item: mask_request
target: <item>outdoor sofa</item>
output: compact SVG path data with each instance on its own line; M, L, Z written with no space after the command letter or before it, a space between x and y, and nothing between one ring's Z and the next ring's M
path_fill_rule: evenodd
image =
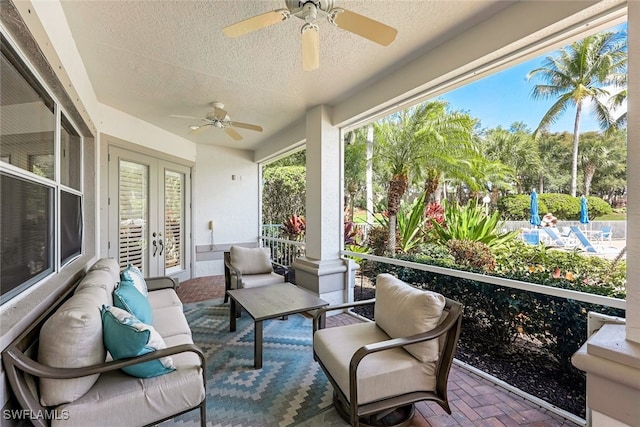
M140 291L136 295L121 279L120 267L115 260L106 258L97 261L82 279L66 292L2 352L2 360L13 394L23 410L21 414L36 426L140 426L151 425L198 408L202 427L206 426L205 359L203 353L193 342L190 329L182 310L182 304L175 291L177 282L167 277L142 280L148 295ZM120 304L136 312L135 316L128 311L114 306ZM150 316L153 321L147 324L137 319ZM132 352L140 355L121 358Z

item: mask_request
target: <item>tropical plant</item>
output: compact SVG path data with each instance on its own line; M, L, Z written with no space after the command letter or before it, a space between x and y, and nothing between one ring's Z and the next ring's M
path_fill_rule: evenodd
M493 271L495 268L495 258L490 249L487 245L479 241L450 239L445 245L455 260L456 264L485 272Z
M616 87L625 82L627 58L626 36L624 32L605 32L584 38L559 51L556 56L548 56L541 67L533 70L527 75L528 80L539 75L547 84L537 84L532 91L533 99L555 99L554 103L542 118L535 133L545 130L557 120L559 116L571 106L576 106L573 137L571 185L570 191L572 196L576 196L580 122L583 106L588 101L592 103L592 110L602 129L608 129L616 125L611 113L612 107L608 102L611 96L606 86Z
M398 231L400 236L400 240L398 249L404 253L408 253L423 241L424 234L425 214L425 194L423 193L411 204L406 204L403 200L397 218Z
M303 240L305 234L306 228L306 222L304 217L293 214L287 220L283 222L282 230L281 231L284 237L290 240L297 241Z
M450 203L444 203L445 219L445 224L443 225L433 221L434 240L445 244L450 240L468 240L481 242L492 248L503 244L515 238L517 231L509 232L500 232L502 225L500 218L500 213L496 211L490 215L486 215L483 208L473 201L464 206Z
M515 181L518 193L524 193L522 178L528 175L536 175L541 167L540 153L531 132L523 122L516 122L511 125L510 129L504 129L500 126L485 132L483 142L483 152L485 156L492 160L499 161L503 164L510 167L517 178Z
M471 143L475 121L467 114L447 111L447 102L433 100L399 112L385 118L375 124L376 146L375 160L388 180L387 191L387 208L389 216L389 225L388 250L394 252L396 245L395 239L397 224L397 216L401 200L412 181L424 180L424 190L427 198L438 187L444 171L462 177L467 176L462 170L462 161L472 152Z
M603 134L592 132L584 133L581 138L581 150L579 154L579 165L583 174L583 183L584 187L583 194L590 195L592 181L597 172L603 173L614 170L620 163L626 144L620 142L617 131L613 131Z

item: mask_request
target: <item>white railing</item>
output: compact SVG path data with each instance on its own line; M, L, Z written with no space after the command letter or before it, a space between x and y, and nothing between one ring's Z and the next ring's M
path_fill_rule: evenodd
M599 305L626 310L626 300L593 294L561 288L557 288L521 281L448 268L377 256L347 251L342 251L343 255L355 258L365 259L377 262L400 266L428 272L461 278L516 289L528 291L546 295L553 296Z
M263 247L269 247L271 251L271 258L273 263L285 267L291 266L296 258L305 255L305 242L301 242L272 237L263 235L261 238Z

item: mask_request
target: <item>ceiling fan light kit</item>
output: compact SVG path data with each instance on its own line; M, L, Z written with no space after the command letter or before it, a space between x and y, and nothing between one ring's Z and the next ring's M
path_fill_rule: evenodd
M206 123L202 125L190 125L189 128L190 129L189 134L197 134L210 127L214 127L219 129L223 129L231 138L237 141L244 139L234 128L240 128L260 132L264 131L262 127L257 125L233 121L231 121L227 113L224 109L224 104L217 102L212 102L213 109L214 110L206 114L205 118L201 118L189 116L177 115L171 115L171 117L181 118L193 120L200 120Z
M395 40L397 33L396 29L380 22L348 10L334 6L334 0L284 0L288 9L279 9L249 18L224 28L223 33L229 37L238 37L289 19L292 15L306 22L301 29L301 43L303 70L311 71L319 68L319 28L315 23L318 15L326 17L330 24L384 46L388 46Z

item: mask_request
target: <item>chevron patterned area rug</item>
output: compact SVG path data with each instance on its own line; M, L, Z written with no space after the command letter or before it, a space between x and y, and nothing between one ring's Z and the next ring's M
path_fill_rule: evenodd
M312 320L301 315L290 315L286 321L277 319L265 321L263 325L263 368L258 370L253 369L254 333L253 321L245 311L238 320L236 332L229 332L229 304L222 304L222 300L208 300L184 305L184 311L192 331L194 342L204 351L207 362L207 426L257 427L288 426L299 424L332 407L332 388L318 364L312 360ZM195 425L198 420L197 410L177 418L166 424L180 426Z

